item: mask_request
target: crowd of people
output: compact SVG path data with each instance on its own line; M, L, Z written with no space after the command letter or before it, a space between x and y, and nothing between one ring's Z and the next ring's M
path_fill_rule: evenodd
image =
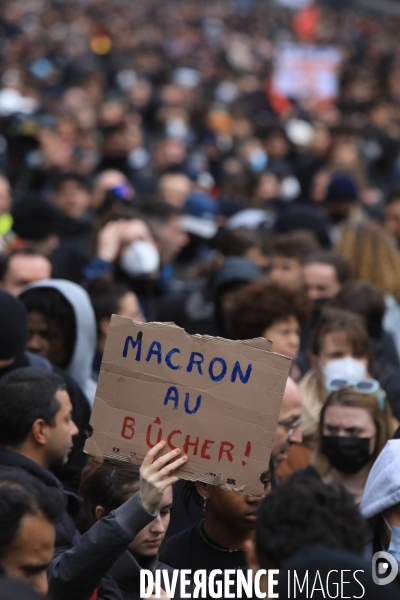
M0 599L113 600L140 598L140 570L164 569L173 577L176 570L219 570L238 581L244 571L279 570L279 598L340 597L303 587L290 596L291 574L327 577L333 570L365 573L359 580L335 582L342 597L400 598L400 575L381 589L370 572L377 552L386 552L400 568L400 278L400 52L397 17L352 10L343 3L248 0L28 0L2 0L0 26ZM205 483L180 481L173 472L188 460L180 448L163 454L164 440L148 452L140 469L130 463L85 455L82 448L91 433L90 416L112 313L141 322L173 322L190 333L240 340L262 337L272 340L272 350L292 360L267 471L260 473L264 497L250 496ZM290 98L279 94L272 84L278 45L283 42L335 48L341 53L337 96L325 100L311 94ZM271 581L265 573L260 579L262 591L271 595ZM174 595L162 590L163 599L185 597L179 584ZM219 597L234 597L221 589Z

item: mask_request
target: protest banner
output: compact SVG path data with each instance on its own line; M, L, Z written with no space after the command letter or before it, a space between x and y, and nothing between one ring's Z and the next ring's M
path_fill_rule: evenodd
M94 455L103 455L140 464L148 450L162 439L168 443L165 452L179 446L188 456L188 462L176 473L183 479L200 480L251 494L261 495L262 489L260 475L267 470L282 399L291 362L289 358L270 352L271 342L262 338L244 341L232 341L208 336L190 335L174 324L158 323L137 323L129 319L113 315L110 323L91 420L94 435L86 441L85 451Z
M322 101L332 101L337 98L339 91L339 71L341 63L341 52L334 46L321 46L292 43L283 43L278 45L275 52L273 73L271 83L273 92L281 96L293 99L312 97Z
M299 10L305 7L309 6L313 4L315 0L273 0L275 4L296 10Z

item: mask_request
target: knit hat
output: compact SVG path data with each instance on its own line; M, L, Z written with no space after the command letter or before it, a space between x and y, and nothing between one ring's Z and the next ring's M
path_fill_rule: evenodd
M353 177L346 173L342 173L333 176L329 184L325 200L327 202L350 202L354 203L358 201L358 187L357 183Z
M21 301L16 298L4 290L0 290L0 360L5 360L19 357L23 354L28 336L28 320L26 311Z
M12 210L12 216L14 221L13 230L20 238L27 240L41 240L52 234L57 233L58 223L58 213L51 205L34 197L25 199L15 204Z

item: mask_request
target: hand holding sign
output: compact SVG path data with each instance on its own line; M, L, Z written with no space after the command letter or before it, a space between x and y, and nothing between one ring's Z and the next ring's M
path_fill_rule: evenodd
M181 450L177 448L157 458L156 457L165 446L167 442L161 441L150 450L146 455L140 469L140 497L142 505L148 512L153 513L157 508L167 487L177 482L179 478L170 474L183 465L188 460L186 455L179 457ZM175 459L171 464L166 464Z

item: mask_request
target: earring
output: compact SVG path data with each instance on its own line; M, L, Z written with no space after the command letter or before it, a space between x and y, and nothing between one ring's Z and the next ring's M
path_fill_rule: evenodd
M204 501L203 505L203 509L205 512L207 502L207 498L205 496L203 499Z

